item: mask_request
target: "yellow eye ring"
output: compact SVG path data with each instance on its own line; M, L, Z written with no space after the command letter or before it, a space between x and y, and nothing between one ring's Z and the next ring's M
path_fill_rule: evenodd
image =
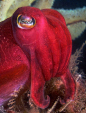
M22 29L29 29L33 28L36 24L36 20L32 17L30 17L19 14L17 17L17 26Z

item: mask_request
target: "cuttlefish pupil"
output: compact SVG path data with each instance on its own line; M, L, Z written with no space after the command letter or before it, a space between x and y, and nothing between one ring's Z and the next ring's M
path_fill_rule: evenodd
M36 23L36 20L32 17L30 17L19 14L17 18L17 26L22 29L29 29L34 27Z

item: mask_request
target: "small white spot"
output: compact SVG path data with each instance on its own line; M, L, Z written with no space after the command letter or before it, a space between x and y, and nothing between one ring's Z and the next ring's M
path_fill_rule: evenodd
M76 83L79 79L79 77L80 79L82 75L80 73L76 79Z
M4 39L6 39L5 36Z

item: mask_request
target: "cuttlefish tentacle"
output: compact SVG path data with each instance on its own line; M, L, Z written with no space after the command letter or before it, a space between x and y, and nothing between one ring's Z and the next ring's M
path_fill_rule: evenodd
M65 101L71 98L74 99L75 87L75 82L68 68L67 73L63 74L61 77L62 80L65 86L65 97L64 101Z
M50 101L49 95L48 97L47 95L47 99L45 99L44 94L44 88L45 82L44 78L42 74L42 70L40 69L40 65L38 63L36 59L35 52L31 51L31 95L30 96L35 104L41 108L43 109L49 105Z

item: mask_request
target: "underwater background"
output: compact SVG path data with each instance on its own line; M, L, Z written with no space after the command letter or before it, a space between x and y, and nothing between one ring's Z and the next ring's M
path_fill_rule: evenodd
M84 6L86 6L86 1L84 0L55 0L55 1L52 7L56 8L60 8L69 9L82 8Z
M29 109L28 110L20 111L20 112L15 110L15 112L14 111L10 111L10 109L8 112L4 111L4 110L2 107L0 113L86 113L86 26L84 31L83 29L83 32L76 38L72 40L72 56L71 58L70 67L73 67L73 71L74 71L73 75L76 82L76 78L80 73L81 77L78 82L77 84L75 100L73 103L68 106L66 107L68 108L64 107L67 109L62 108L63 110L61 112L57 110L62 106L59 102L56 108L50 112L48 112L48 109L50 109L52 105L53 105L56 98L56 93L57 91L56 86L56 82L58 85L58 81L62 82L59 80L56 81L52 79L50 83L46 83L46 87L47 91L45 91L47 95L48 93L49 95L52 99L51 98L51 103L49 107L50 108L48 108L44 110L39 109L33 104L31 104L31 103L30 99L28 103L29 103L32 105L27 105L27 103L26 103L29 98L30 97L24 97L25 106L25 110L28 106ZM65 10L66 13L66 10L72 10L76 9L77 11L77 8L81 8L81 10L84 6L86 9L86 0L55 0L54 3L51 8L58 9L56 10L61 9ZM32 3L31 2L31 6L34 6L37 0ZM60 93L62 88L63 90L64 88L62 85L59 91ZM86 12L84 16L85 20L86 20ZM9 106L5 106L5 109L8 107ZM84 21L85 25L86 23L86 21ZM23 96L26 96L26 92L25 95ZM28 94L31 92L27 91L29 92ZM81 19L80 21L82 21ZM75 75L76 73L76 77ZM0 0L1 1L3 0ZM71 12L70 13L71 15Z

